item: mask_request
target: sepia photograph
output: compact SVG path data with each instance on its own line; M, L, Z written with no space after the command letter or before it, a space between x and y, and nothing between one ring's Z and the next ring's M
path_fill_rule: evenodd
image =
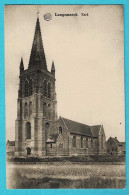
M123 5L5 5L4 9L5 13L4 19L5 33L5 80L6 114L6 185L7 189L115 189L121 189L126 188L126 165L125 160L126 154L125 131L125 102L124 79L124 10Z

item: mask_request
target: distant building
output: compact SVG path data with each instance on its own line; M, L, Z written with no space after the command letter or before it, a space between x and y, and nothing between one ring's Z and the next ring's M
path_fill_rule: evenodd
M15 151L15 141L9 141L9 139L6 143L6 151L7 155L14 155Z
M119 142L116 136L115 138L110 137L107 141L107 151L109 154L118 155L125 155L125 142Z
M37 18L35 32L31 52L28 67L25 71L24 66L23 59L21 59L20 67L19 86L17 104L17 116L15 128L15 155L22 156L40 156L38 157L47 156L63 156L78 155L101 154L106 154L106 138L103 126L101 125L90 126L83 124L61 117L58 120L56 108L57 104L55 86L55 67L54 62L52 62L51 71L48 71L47 66L46 59L42 39L40 27L39 18Z

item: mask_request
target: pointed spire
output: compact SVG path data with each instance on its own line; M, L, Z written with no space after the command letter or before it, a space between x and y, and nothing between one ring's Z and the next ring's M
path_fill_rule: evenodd
M21 56L20 68L20 72L24 70L23 58Z
M51 70L55 70L54 60L53 59L52 64Z
M55 75L55 68L54 61L52 61L51 73L54 75Z
M47 67L45 55L43 46L41 33L39 19L38 15L37 17L37 21L36 24L34 37L31 51L29 63L29 67L36 66L37 64L42 66L44 70L47 70Z
M104 129L103 124L101 125L102 129Z

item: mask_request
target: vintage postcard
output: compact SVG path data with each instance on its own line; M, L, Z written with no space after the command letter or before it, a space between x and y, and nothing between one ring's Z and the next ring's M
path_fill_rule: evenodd
M125 105L124 82L124 12L123 5L5 5L5 80L6 84L5 88L6 94L6 171L7 169L6 181L7 189L93 189L115 189L126 188L125 141Z

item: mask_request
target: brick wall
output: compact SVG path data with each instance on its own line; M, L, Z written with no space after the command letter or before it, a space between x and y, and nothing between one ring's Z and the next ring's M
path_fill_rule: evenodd
M69 137L69 154L70 156L75 155L75 156L80 155L88 155L92 153L91 142L91 138L89 137L78 135L76 135L76 148L75 146L74 148L72 143L74 134L70 134ZM82 146L83 146L81 149L81 137L83 137L83 141ZM86 137L88 140L88 144L86 144Z
M68 136L69 138L69 132L66 126L65 125L62 120L59 120L59 124L58 129L59 136L57 140L57 156L65 156L69 155L69 141ZM62 132L60 132L60 128L62 128Z

